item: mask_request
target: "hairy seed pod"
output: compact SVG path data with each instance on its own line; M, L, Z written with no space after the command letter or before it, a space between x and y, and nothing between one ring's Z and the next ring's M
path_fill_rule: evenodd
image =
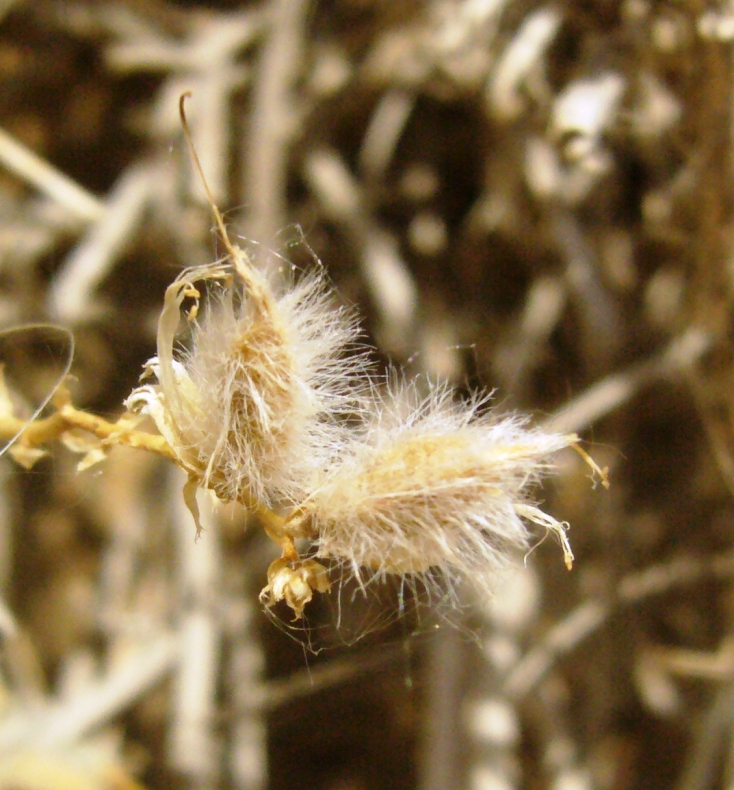
M361 580L364 567L378 574L434 574L444 571L448 579L456 570L479 582L480 586L491 587L492 574L506 563L513 550L529 547L528 520L555 532L562 544L568 565L573 560L563 525L528 501L528 488L552 468L550 461L552 454L578 441L576 436L545 433L514 416L498 418L492 413L482 416L487 400L476 399L467 406L455 403L449 388L439 388L422 400L413 387L398 386L375 404L373 416L359 441L355 441L342 461L302 505L292 527L315 538L318 558L335 558Z
M319 267L292 283L279 286L255 266L243 250L230 244L228 261L185 270L167 290L157 334L157 356L147 364L159 382L136 389L128 400L128 406L150 414L190 475L225 500L268 505L297 502L307 494L314 476L328 466L345 441L344 416L360 407L359 380L366 363L362 355L346 353L359 331L351 311L336 307L324 273ZM185 298L193 299L188 348L177 354L175 345ZM208 288L208 302L199 311L200 287Z

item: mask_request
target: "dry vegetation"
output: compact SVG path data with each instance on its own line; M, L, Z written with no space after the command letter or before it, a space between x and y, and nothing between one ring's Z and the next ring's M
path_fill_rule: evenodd
M197 543L176 467L160 458L121 446L86 471L76 472L78 456L60 445L26 472L7 456L0 467L0 789L31 790L192 787L243 790L430 790L731 788L734 784L734 553L734 347L732 339L732 100L734 9L728 3L578 0L544 4L522 0L288 0L185 2L157 0L0 2L0 327L50 321L75 334L73 399L89 413L116 419L153 349L164 292L182 268L215 259L211 217L180 131L178 99L191 90L190 123L205 173L231 230L305 267L318 255L345 302L357 304L381 359L468 388L495 388L498 408L530 413L538 424L581 434L597 463L609 467L610 491L592 487L582 458L562 454L558 478L538 494L549 513L570 522L576 565L568 574L549 539L498 586L495 599L421 603L384 584L366 599L348 588L313 600L302 628L279 603L268 618L256 598L274 551L254 518L233 506L203 511L204 533ZM63 337L17 332L4 336L0 350L14 395L32 409L63 371L68 349ZM96 448L78 433L76 451Z

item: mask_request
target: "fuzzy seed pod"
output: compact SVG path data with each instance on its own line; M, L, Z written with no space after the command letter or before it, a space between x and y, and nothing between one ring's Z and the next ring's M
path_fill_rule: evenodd
M344 416L360 408L359 380L366 363L360 354L345 354L359 332L352 312L334 306L331 291L320 267L289 285L279 287L253 264L247 253L227 240L228 260L184 271L167 290L157 333L157 356L147 364L159 383L137 388L127 401L128 408L149 413L196 484L213 490L222 500L266 505L298 503L310 489L314 475L323 473L345 442ZM187 350L176 353L176 335L185 298L194 300L189 316L191 337ZM201 283L208 288L208 300L197 320Z
M439 388L422 400L413 387L395 387L376 403L374 414L360 440L353 443L343 461L302 504L291 528L293 534L311 535L316 545L316 557L337 559L362 583L365 567L377 574L422 574L434 579L437 572L449 580L457 571L489 589L494 572L506 563L514 549L527 549L529 543L528 520L556 533L562 544L568 566L573 559L563 525L528 501L527 488L551 470L551 454L578 441L575 435L548 434L515 417L498 418L490 413L485 416L486 398L464 405L455 404L449 388Z

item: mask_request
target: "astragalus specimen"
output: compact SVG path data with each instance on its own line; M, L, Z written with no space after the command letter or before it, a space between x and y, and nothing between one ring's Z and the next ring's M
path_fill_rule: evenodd
M576 435L545 433L516 416L499 417L489 409L486 397L461 404L448 387L434 387L421 397L415 384L391 383L384 394L375 396L365 425L346 446L344 454L285 524L293 532L313 539L316 557L336 560L360 581L385 574L420 574L433 583L439 576L449 583L457 571L490 590L496 573L516 551L529 548L528 522L539 524L554 532L562 544L569 568L573 558L563 525L529 501L531 486L552 469L550 459L555 452L578 441Z
M352 311L340 305L320 264L299 275L282 259L280 269L258 267L250 255L232 241L209 191L192 144L192 155L206 189L226 255L218 261L184 270L167 289L157 331L157 355L146 364L144 376L156 378L134 389L126 402L129 412L150 414L162 436L156 437L136 430L130 414L113 425L73 409L63 388L56 397L59 419L20 436L19 444L32 442L29 437L62 438L78 427L95 435L100 445L86 449L88 464L117 442L142 447L172 459L189 475L184 495L199 529L196 490L207 489L223 502L237 501L258 514L267 533L281 547L281 557L271 564L261 598L268 607L283 599L298 618L315 593L329 590L329 565L336 565L366 588L366 581L392 574L451 582L459 574L490 590L500 567L531 544L530 523L556 534L569 567L573 559L564 524L541 510L532 499L531 487L553 469L553 454L578 442L577 435L543 431L517 415L498 415L482 394L463 401L447 386L401 382L396 374L378 375L359 343L359 327ZM179 340L179 331L185 322L188 336ZM183 130L189 135L181 97Z
M497 417L480 395L462 405L447 387L435 386L422 398L414 385L394 383L382 388L363 354L348 353L357 343L358 327L349 311L337 308L320 268L280 286L255 266L248 254L230 240L217 207L210 201L227 256L217 263L186 271L168 288L158 330L158 355L147 364L159 382L138 387L126 402L131 409L149 412L190 477L188 498L195 513L191 488L209 488L221 499L259 507L269 534L282 546L282 556L271 565L261 598L267 606L284 599L298 618L315 591L325 592L329 588L328 570L319 560L335 561L362 582L365 574L467 575L485 589L514 551L529 546L528 521L541 525L559 536L568 566L573 559L563 525L529 501L528 487L550 470L552 454L578 441L576 435L545 433L515 416ZM188 315L192 335L187 349L176 353L176 336L185 299L192 300ZM210 286L209 305L199 321L200 282ZM313 550L301 558L295 544L308 538Z

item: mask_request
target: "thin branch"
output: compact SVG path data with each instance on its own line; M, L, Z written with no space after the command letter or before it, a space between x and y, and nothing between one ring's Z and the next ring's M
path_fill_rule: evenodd
M51 704L40 710L23 710L17 717L9 716L0 721L0 753L12 752L21 744L34 743L47 748L69 745L100 728L128 707L138 698L161 680L173 665L178 655L178 642L172 634L162 634L131 649L125 658L110 669L101 679L93 681L69 698Z
M115 186L109 198L106 211L99 216L77 248L69 256L52 281L49 297L51 312L61 320L72 323L83 319L89 311L91 298L95 289L106 277L116 260L133 239L156 180L156 170L148 164L129 168Z
M178 599L185 602L180 624L181 656L175 679L175 689L169 745L171 763L178 769L194 778L194 786L200 790L216 787L218 778L217 741L214 728L216 712L216 690L220 664L221 626L213 604L219 596L218 581L221 569L221 551L217 526L210 507L202 508L202 519L206 527L197 543L191 540L188 512L179 494L181 481L176 473L170 492L179 559L176 565L178 575Z
M105 211L104 203L14 138L4 130L0 129L0 161L10 170L62 205L85 221L97 221Z
M273 0L270 5L270 26L260 59L251 107L248 133L245 137L243 202L248 210L248 234L268 244L286 223L286 183L289 149L294 131L296 114L293 88L303 64L302 52L310 0Z
M577 647L582 641L595 632L615 613L622 607L635 604L653 595L660 595L680 587L700 582L708 578L729 579L734 575L734 555L728 553L706 560L690 557L678 558L668 563L653 566L642 571L628 575L620 581L615 598L611 601L589 600L582 603L547 633L544 639L526 653L508 676L504 688L507 695L518 700L528 695L559 659Z
M561 410L544 424L544 429L561 433L582 431L597 420L631 400L641 389L658 380L690 367L710 349L713 339L709 333L697 327L693 327L674 339L659 353L640 363L633 365L625 371L608 376L572 400Z

